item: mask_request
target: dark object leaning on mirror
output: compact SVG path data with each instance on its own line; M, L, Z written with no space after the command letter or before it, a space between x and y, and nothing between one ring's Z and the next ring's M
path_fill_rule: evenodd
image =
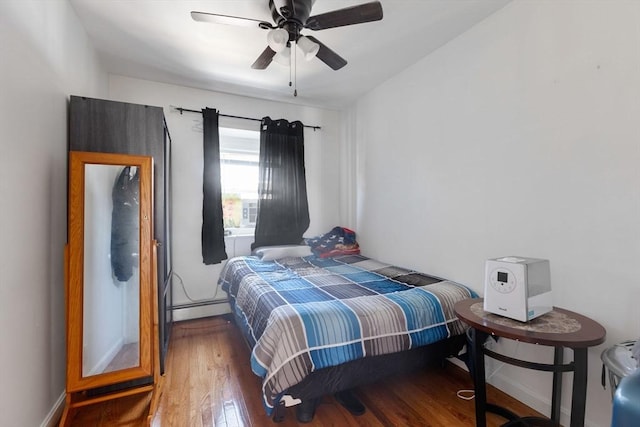
M139 178L137 168L125 166L115 181L112 192L113 204L111 238L111 263L114 277L121 282L126 282L133 276L133 269L137 264L139 241Z

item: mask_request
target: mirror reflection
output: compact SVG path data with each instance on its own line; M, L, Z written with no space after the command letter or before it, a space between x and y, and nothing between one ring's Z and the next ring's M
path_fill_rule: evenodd
M139 238L140 216L139 196L140 190L138 168L133 166L86 164L84 186L84 244L82 376L85 377L138 366L140 362L140 344L139 306L140 284L139 261L140 245Z

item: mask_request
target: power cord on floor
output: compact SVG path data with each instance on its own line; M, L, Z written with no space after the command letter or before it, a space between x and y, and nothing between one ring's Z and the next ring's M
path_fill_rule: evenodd
M197 303L208 301L215 300L216 297L218 293L220 287L218 283L216 285L215 291L213 297L209 298L201 299L200 300L194 299L189 295L187 291L183 280L179 274L174 271L172 271L172 275L173 275L178 278L181 285L181 287L186 297L190 302Z
M470 400L474 399L475 395L475 391L471 389L461 389L456 392L457 397L463 400ZM486 379L487 384L490 379L498 373L506 364L505 362L502 362ZM515 358L517 354L520 342L521 341L516 341L516 346L514 350L512 358Z
M460 389L462 390L458 390L456 394L458 398L465 400L473 400L475 396L474 390L468 389Z

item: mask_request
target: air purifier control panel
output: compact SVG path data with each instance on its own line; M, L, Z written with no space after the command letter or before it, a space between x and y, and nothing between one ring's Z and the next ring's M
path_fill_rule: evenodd
M505 294L513 292L517 285L516 276L510 270L502 268L503 269L495 269L489 273L489 280L490 284L497 292Z

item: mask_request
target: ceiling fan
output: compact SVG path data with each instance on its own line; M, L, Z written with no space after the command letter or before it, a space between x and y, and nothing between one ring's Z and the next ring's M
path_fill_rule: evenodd
M347 61L313 36L303 36L300 30L307 29L314 31L381 20L383 16L382 7L380 1L375 1L311 16L311 9L316 0L269 0L269 6L274 24L262 20L211 13L192 11L191 15L194 21L246 26L269 30L267 37L268 45L251 66L254 69L266 69L274 59L279 62L289 61L292 43L298 46L304 55L305 59L316 57L335 71L347 65Z

